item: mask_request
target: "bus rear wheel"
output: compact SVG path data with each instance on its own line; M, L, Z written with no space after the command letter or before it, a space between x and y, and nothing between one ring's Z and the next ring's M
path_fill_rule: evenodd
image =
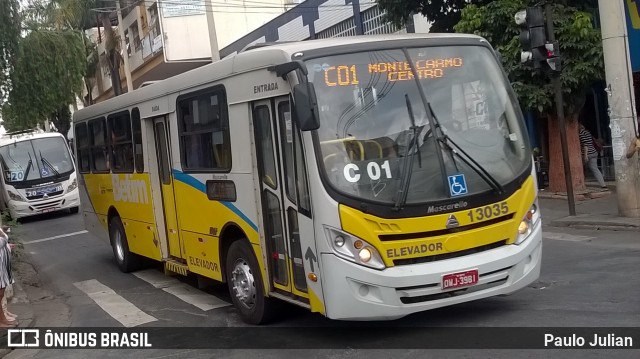
M232 243L227 253L226 264L226 276L230 294L234 305L237 309L243 321L249 324L253 324L257 325L266 323L272 319L275 313L274 304L271 299L266 297L261 274L257 261L249 244L243 240L239 240Z
M110 240L117 265L122 272L127 273L134 271L140 268L142 264L142 258L139 256L129 251L127 239L123 224L120 218L116 216L110 221L109 228L109 232Z

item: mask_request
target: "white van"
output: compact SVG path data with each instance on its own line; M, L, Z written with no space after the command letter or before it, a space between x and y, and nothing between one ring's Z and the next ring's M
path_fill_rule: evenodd
M72 213L78 213L80 204L75 161L64 136L58 133L30 133L6 134L0 137L0 164L2 172L0 207L1 212L8 211L13 219L17 219L33 215L62 210L68 210Z

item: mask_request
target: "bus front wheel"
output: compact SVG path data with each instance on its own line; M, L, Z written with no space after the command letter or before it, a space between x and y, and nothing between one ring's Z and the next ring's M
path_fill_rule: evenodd
M234 306L235 306L244 322L251 324L263 324L272 319L274 312L274 304L271 299L266 297L260 270L250 245L245 240L239 240L232 243L227 253L226 268L226 276L229 289Z
M123 224L120 218L116 216L110 221L109 230L110 241L112 246L117 265L122 272L128 273L141 267L141 257L129 251L127 239Z

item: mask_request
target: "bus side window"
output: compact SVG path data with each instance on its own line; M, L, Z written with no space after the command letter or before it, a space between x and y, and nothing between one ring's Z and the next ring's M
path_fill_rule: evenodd
M77 162L80 173L89 173L91 169L91 165L90 158L91 158L90 149L89 133L88 132L86 123L78 123L75 127L74 133L77 151L76 149Z
M104 118L100 118L89 121L89 128L91 152L91 167L94 172L109 172L109 166L107 154L108 154L108 147L106 127Z
M133 153L132 134L130 116L128 111L118 113L108 116L108 126L111 139L110 163L112 172L117 173L133 173L134 163Z
M184 169L188 171L229 171L231 167L231 149L229 137L229 125L226 98L224 87L218 85L212 89L208 89L204 91L179 97L177 102L178 118L178 126L180 138L181 158Z
M143 153L142 134L140 114L138 108L133 108L131 114L131 118L133 134L134 155L135 159L135 168L137 173L144 173L144 158Z

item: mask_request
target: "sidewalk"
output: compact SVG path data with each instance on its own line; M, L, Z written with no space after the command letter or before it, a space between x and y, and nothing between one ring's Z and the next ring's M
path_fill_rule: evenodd
M568 203L565 196L561 196L543 191L540 191L539 200L544 225L559 227L581 228L590 229L640 231L640 218L631 218L621 217L618 215L617 198L615 191L615 186L609 185L609 191L601 192L589 187L590 191L582 198L576 199L576 216L569 216Z
M37 275L31 265L22 261L21 258L23 253L17 255L14 263L14 275L16 279L15 283L11 286L12 290L7 290L6 293L8 304L8 309L18 316L18 325L15 329L20 329L32 327L34 317L33 312L33 308L29 299L22 285L31 285ZM0 359L12 351L8 346L7 329L0 329ZM16 334L11 337L16 341L18 334Z

